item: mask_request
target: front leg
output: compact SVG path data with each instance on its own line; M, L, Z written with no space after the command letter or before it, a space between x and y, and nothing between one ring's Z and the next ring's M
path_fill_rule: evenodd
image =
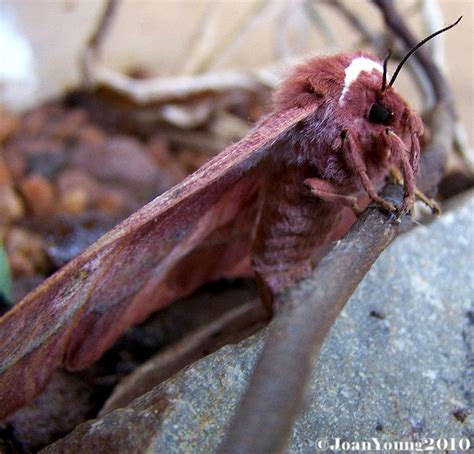
M400 161L403 173L403 185L405 193L404 198L398 210L399 214L404 212L410 213L413 207L415 200L416 188L414 172L412 164L410 161L410 156L407 148L404 142L396 134L387 129L386 133L391 147L398 148L397 155L400 157Z
M338 187L329 181L317 178L308 178L304 180L304 184L310 189L312 194L325 201L331 203L337 203L350 208L353 210L356 216L360 215L362 211L360 207L358 206L356 197L347 195L341 193Z
M342 148L348 161L360 179L363 187L373 202L374 202L381 208L390 212L394 212L398 209L391 203L379 196L372 182L368 176L366 165L360 151L359 147L354 142L350 135L345 132L342 136L343 145Z
M420 190L415 186L415 194L416 198L422 202L428 207L430 208L433 214L438 215L441 213L441 209L437 202L433 199L429 197ZM391 176L398 185L404 185L404 181L403 177L398 169L395 167L391 169Z

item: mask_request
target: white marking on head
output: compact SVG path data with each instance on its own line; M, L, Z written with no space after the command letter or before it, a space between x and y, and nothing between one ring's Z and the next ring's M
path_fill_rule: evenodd
M366 57L358 57L353 60L345 69L345 76L343 89L341 95L339 99L339 104L343 105L344 97L348 91L352 83L357 80L361 72L366 72L370 73L374 69L378 70L379 72L383 74L383 68L381 64L373 60Z

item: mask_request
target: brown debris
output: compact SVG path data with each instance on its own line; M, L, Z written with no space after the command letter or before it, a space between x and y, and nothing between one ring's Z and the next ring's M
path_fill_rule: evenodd
M29 231L18 227L13 227L7 234L5 240L5 245L13 275L15 277L34 275L40 273L45 274L49 268L49 261L46 254L44 243L40 236Z
M21 199L14 189L13 186L13 179L10 171L4 158L0 154L0 224L8 224L18 220L24 216L24 205Z
M4 224L13 222L18 220L23 217L24 213L24 205L21 199L12 187L4 184L0 184L0 224Z
M0 105L0 143L10 136L18 130L20 126L20 118L7 110Z
M44 178L36 175L33 175L24 179L21 184L21 190L27 204L33 215L42 217L50 215L54 212L56 205L56 201L55 190L52 184Z

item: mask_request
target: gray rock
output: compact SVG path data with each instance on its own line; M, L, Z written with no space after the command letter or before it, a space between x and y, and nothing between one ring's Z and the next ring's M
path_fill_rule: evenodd
M472 438L474 427L472 412L474 385L474 257L474 198L471 197L428 227L419 227L399 238L386 250L362 282L333 327L321 353L311 384L306 408L296 422L288 452L315 452L316 439L360 441L376 438L382 443L404 440L418 441L427 438ZM124 409L115 410L102 418L79 426L68 436L47 448L46 452L67 451L98 452L99 448L121 452L180 452L206 453L214 450L221 441L227 424L244 389L253 365L262 346L264 333L260 333L237 345L227 346L182 371Z

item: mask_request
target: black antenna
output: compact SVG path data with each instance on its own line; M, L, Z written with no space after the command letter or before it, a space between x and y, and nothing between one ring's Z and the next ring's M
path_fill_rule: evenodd
M421 46L434 37L452 28L459 23L463 16L460 16L457 21L450 25L430 35L424 39L409 51L401 61L397 67L389 83L388 87L392 86L402 67L411 55L418 50Z
M384 60L383 65L383 80L381 90L382 94L384 92L386 88L387 76L387 69L388 61L391 56L392 52L390 48L388 49L388 53Z

